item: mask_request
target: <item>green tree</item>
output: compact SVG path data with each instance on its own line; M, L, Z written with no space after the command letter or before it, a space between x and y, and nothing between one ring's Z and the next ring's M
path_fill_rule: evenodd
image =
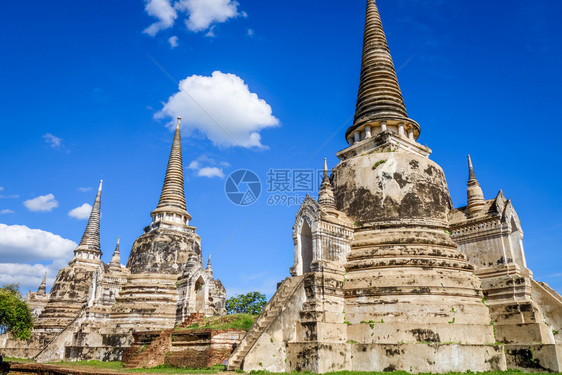
M256 315L260 314L264 306L267 304L266 297L264 294L257 292L251 292L249 293L235 296L227 299L225 304L228 314L240 313L244 313L249 314Z
M17 284L11 284L0 287L0 333L9 332L17 339L29 339L33 325L33 320L30 309L23 300Z

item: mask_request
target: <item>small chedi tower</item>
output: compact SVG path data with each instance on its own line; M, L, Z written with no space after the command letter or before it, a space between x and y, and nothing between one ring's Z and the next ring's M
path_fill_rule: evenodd
M200 238L196 233L196 228L189 225L191 217L186 210L181 149L180 119L178 119L163 187L158 207L151 213L152 222L134 243L126 266L121 266L120 239L118 240L109 265L101 261L100 232L101 183L86 230L69 266L60 271L48 296L43 283L38 292L28 296L37 306L34 310L38 316L30 341L14 341L7 335L0 336L0 350L7 356L34 358L38 362L88 360L120 360L123 353L132 343L134 331L156 331L173 328L177 324L182 322L192 313L201 313L208 316L226 314L225 305L226 292L220 280L214 279L210 263L204 268L202 259Z
M407 113L375 0L367 0L367 7L360 84L354 121L345 134L349 146L336 154L340 161L329 176L326 166L318 201L308 196L299 210L293 229L295 260L290 277L283 281L267 306L229 360L229 369L328 372L345 370L362 371L458 372L501 370L508 368L561 370L561 347L554 345L549 329L560 326L560 296L542 284L542 290L550 292L549 306L557 306L557 314L551 314L552 324L547 328L538 306L532 303L531 280L524 279L526 267L514 265L523 256L513 235L514 255L497 257L497 248L487 250L490 255L482 255L482 243L490 239L466 237L456 228L463 225L482 226L478 221L488 206L472 170L469 185L469 208L454 211L443 169L428 158L432 150L417 142L421 128ZM485 264L476 267L471 262L485 258ZM505 210L506 203L504 199L499 211ZM544 344L530 347L531 342ZM514 276L517 268L522 276ZM519 331L510 331L514 324Z
M49 295L46 291L46 282L47 272L45 272L42 282L38 288L37 292L33 292L29 291L25 298L25 301L31 310L34 321L38 318L46 305L49 299Z
M558 332L562 332L562 297L546 284L535 281L532 272L527 267L523 244L523 233L520 220L511 201L506 199L501 189L494 199L486 200L476 177L471 159L468 155L469 175L467 194L467 206L452 210L450 214L452 237L459 246L459 251L465 254L475 270L475 274L481 279L485 300L494 323L497 341L504 344L509 368L562 371L562 338Z

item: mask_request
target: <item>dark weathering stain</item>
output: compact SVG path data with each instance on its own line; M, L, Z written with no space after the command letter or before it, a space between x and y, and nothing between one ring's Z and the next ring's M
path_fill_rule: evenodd
M383 173L380 179L370 182L376 185L371 189L366 186L361 186L362 182L360 178L356 178L356 172L352 169L347 171L337 179L340 183L335 190L335 196L338 208L344 212L355 221L362 223L380 220L422 218L446 220L447 214L452 205L443 172L439 168L432 165L426 166L417 160L406 160L408 167L403 172ZM400 198L387 195L383 197L384 192L383 186L384 182L394 180L404 195Z
M436 168L435 167L430 165L430 166L423 171L430 176L433 176L436 171Z
M405 187L408 183L403 177L403 175L397 172L395 172L393 176L395 181L397 182L401 189Z
M417 342L440 342L440 335L430 330L424 329L415 329L410 331L414 336Z
M392 364L387 367L383 369L383 372L392 372L396 371L396 369L395 365L392 365Z
M400 208L400 216L405 217L416 217L422 215L424 210L424 206L421 200L416 193L411 192L406 194L402 201Z
M395 355L399 355L401 354L401 350L397 348L396 349L388 348L385 351L387 357L394 357Z
M412 293L417 294L431 294L431 289L428 287L420 287L415 289L414 290L413 288Z
M158 229L144 234L137 239L133 245L127 265L132 274L147 273L177 274L183 272L191 258L201 259L201 249L199 244L192 236L163 229Z
M530 369L537 369L549 371L540 364L540 360L533 357L533 351L525 348L519 349L507 349L506 355L512 357L516 365L523 368Z

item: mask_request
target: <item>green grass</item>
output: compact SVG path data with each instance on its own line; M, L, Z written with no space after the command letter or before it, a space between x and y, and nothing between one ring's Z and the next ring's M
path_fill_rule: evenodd
M372 166L372 168L374 171L378 166L387 162L387 160L381 160L377 162Z
M95 369L103 369L126 374L130 373L165 374L215 374L224 371L225 367L221 365L212 366L211 368L199 369L181 368L177 368L164 365L148 369L144 368L134 369L125 369L121 362L84 361L68 362L60 361L62 362L51 362L47 364L63 367L79 367L86 371L95 371Z
M20 363L33 363L33 359L24 358L8 357L4 357L4 359L3 360L7 362Z
M165 374L215 374L220 372L225 371L224 366L220 365L213 366L210 368L200 369L176 368L164 365L149 369L139 369L127 370L128 372L135 373L142 373Z
M57 362L50 362L46 364L55 365L77 367L93 367L101 369L118 370L124 369L121 362L113 361L115 362L109 362L97 361L91 360L93 361L85 361L67 362L63 361Z
M226 371L223 365L212 366L211 368L201 369L175 368L165 365L149 369L124 369L121 362L82 361L74 362L64 362L52 362L48 364L63 367L81 367L87 371L95 371L95 369L100 369L127 374L141 373L152 374L215 374ZM411 373L405 371L387 372L369 372L347 371L341 371L339 372L332 372L324 375L410 375ZM523 372L516 370L510 370L506 371L484 372L477 373L471 372L458 373L454 372L445 373L441 375L463 375L470 374L493 375L523 375ZM250 375L258 375L262 374L275 375L315 375L315 373L305 371L304 372L271 373L264 370L250 372ZM6 361L22 363L29 362L33 360L7 357ZM416 375L435 375L431 373L420 373ZM533 375L548 375L545 373L533 373ZM244 373L239 370L231 374Z
M181 330L204 329L223 330L232 329L236 329L248 331L252 325L257 316L258 315L242 314L232 314L222 317L210 317L204 318L201 323L196 323L186 328L180 328Z
M411 375L411 373L406 371L384 372L370 372L348 371L342 371L338 372L330 372L323 375ZM526 373L518 370L509 370L507 371L477 372L471 372L469 371L461 373L459 372L451 372L440 374L441 375L465 375L470 374L493 375L515 375L513 374L522 375ZM305 372L272 373L262 370L249 372L252 375L258 375L262 374L275 375L315 375L314 373L305 371ZM434 373L418 373L415 375L437 375ZM547 373L532 373L532 375L547 375ZM548 373L548 374L552 375L552 373Z

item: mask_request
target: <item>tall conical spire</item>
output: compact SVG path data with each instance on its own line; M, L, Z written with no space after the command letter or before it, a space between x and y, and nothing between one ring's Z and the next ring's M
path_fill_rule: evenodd
M117 243L113 255L109 264L110 269L115 270L120 270L121 268L120 252L119 248L120 244L120 237L118 237Z
M177 118L177 124L174 137L163 187L159 203L157 208L170 207L175 207L180 209L186 211L186 207L184 191L183 169L181 144L180 125L181 116Z
M469 178L468 182L467 195L467 207L466 211L469 217L473 217L480 213L486 202L484 197L483 192L477 179L476 178L472 162L470 155L468 155Z
M178 116L176 128L163 186L158 206L151 214L153 219L153 223L161 221L165 221L187 225L191 217L188 213L186 207L184 188L183 170L180 125L181 117Z
M45 272L41 283L36 293L36 295L45 295L46 293L46 280L47 272Z
M412 130L413 134L416 138L419 134L419 125L414 121L409 119L398 81L392 58L382 24L376 0L367 0L367 5L360 82L353 125L346 131L346 139L355 130L364 125L369 126L382 126L384 131L387 124L381 125L383 121L390 121L405 122L406 127ZM370 127L367 134L371 133Z
M94 253L98 259L101 255L100 240L100 228L101 206L101 196L103 180L100 180L100 182L96 198L90 214L88 223L80 243L76 250L74 252L77 257L79 252L85 252Z
M322 207L330 209L336 209L335 199L333 189L333 187L329 178L327 163L327 159L325 157L324 162L324 167L323 180L320 189L318 198L318 202Z

